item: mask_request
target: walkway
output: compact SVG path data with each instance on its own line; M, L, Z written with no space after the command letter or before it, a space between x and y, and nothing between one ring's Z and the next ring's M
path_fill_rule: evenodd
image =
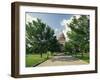
M54 56L54 57L44 62L37 66L56 66L69 65L77 65L84 64L88 64L88 63L82 60L75 58L71 56L63 56L65 55L61 56L57 55L59 56Z

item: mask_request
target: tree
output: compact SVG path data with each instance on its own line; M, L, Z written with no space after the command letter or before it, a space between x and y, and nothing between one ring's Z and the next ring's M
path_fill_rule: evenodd
M57 36L53 37L53 39L49 41L49 46L48 50L52 52L52 53L55 52L60 52L61 51L61 47L60 44L56 38L56 37Z
M70 55L72 55L73 54L73 50L74 46L73 46L72 42L65 42L65 44L64 48L65 54Z
M78 19L74 16L72 20L68 25L67 23L68 27L72 30L68 32L67 33L67 34L69 38L69 43L71 41L74 46L74 51L75 53L79 53L80 52L83 57L84 53L88 53L89 51L89 21L88 16L84 15L81 15Z
M57 47L57 41L55 36L54 35L54 30L50 28L47 24L43 23L40 19L37 19L37 21L34 21L31 23L26 24L26 49L27 51L25 52L31 52L40 53L42 58L42 54L47 52L48 51L53 51L53 49L56 45Z

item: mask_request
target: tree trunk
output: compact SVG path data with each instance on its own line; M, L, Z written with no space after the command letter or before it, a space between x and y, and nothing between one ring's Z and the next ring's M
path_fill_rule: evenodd
M47 60L49 58L49 54L47 52Z
M40 53L42 59L43 54L42 56L42 53Z
M84 53L83 51L81 56L83 59Z

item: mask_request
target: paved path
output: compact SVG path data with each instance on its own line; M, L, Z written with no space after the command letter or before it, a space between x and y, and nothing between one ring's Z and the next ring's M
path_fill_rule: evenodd
M54 56L54 57L44 62L37 66L56 66L69 65L77 65L84 64L88 64L88 63L82 60L75 58L71 56Z

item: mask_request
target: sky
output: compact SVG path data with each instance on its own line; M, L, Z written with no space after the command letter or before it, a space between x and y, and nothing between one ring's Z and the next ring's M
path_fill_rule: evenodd
M42 20L42 22L46 23L47 24L53 29L54 29L55 33L56 36L60 34L65 28L64 29L64 25L68 19L69 20L73 15L71 14L65 14L51 13L46 13L32 12L26 12L26 15L27 19L26 17L27 20L31 19L32 20L36 20L38 18ZM28 18L28 16L29 16L29 17Z

